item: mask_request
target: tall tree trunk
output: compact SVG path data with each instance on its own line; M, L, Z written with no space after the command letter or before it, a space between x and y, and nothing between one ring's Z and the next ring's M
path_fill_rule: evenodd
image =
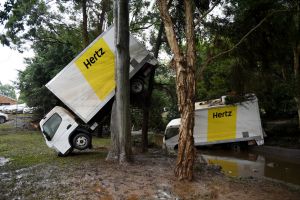
M84 47L87 47L89 43L89 40L87 28L87 6L86 8L87 4L87 0L82 0L82 10L83 18L82 29L83 43Z
M117 9L118 15L114 17L118 19L116 24L117 28L115 33L117 38L116 43L116 78L117 82L116 95L116 102L119 127L120 158L120 162L126 162L131 160L131 136L130 125L131 125L129 105L130 103L130 93L129 68L130 64L129 47L129 21L128 0L114 0L118 2L118 7Z
M297 9L295 19L296 34L296 38L295 45L293 49L294 67L294 71L296 86L296 90L295 101L297 106L298 114L298 127L300 130L300 76L299 72L300 68L300 30L300 2L295 2L298 4L296 5Z
M145 98L145 102L143 108L143 113L142 132L142 152L146 152L148 149L148 137L149 117L150 113L151 99L153 90L155 71L155 69L153 69L150 74L149 81L148 91L146 93ZM154 49L154 57L158 59L158 55L160 47L162 42L163 24L164 23L161 23L156 41Z
M176 162L175 174L179 180L192 180L193 176L193 167L196 154L194 146L193 130L194 126L194 112L195 108L194 104L195 92L195 45L192 4L191 0L184 0L185 13L186 31L187 50L185 56L180 50L173 27L173 25L167 6L166 0L158 0L158 5L162 19L164 24L165 30L169 45L174 55L174 60L176 71L176 87L179 111L181 115L181 124L179 132L178 151L177 164Z
M120 150L119 147L119 133L118 118L116 104L116 100L115 100L112 107L110 123L111 141L111 147L109 152L106 158L107 161L118 161L119 159Z
M177 63L176 71L177 75L177 83L178 99L179 109L181 113L181 124L179 136L178 155L177 161L177 165L175 169L175 173L179 179L186 179L191 180L193 176L193 168L194 162L196 155L194 144L193 132L194 126L195 96L195 62L196 58L195 53L195 41L194 30L192 2L189 0L184 0L185 14L186 32L187 48L185 66L186 67L182 68L181 63Z
M97 25L97 30L100 35L103 31L104 22L105 18L105 14L107 13L109 6L109 2L110 4L109 0L102 0L101 3L101 12L99 16L98 17L99 23Z
M299 68L300 52L300 42L297 47L293 49L294 57L294 71L296 86L296 91L295 96L294 98L297 106L298 114L298 127L300 130L300 90L300 81Z
M132 157L131 142L131 133L130 126L131 126L129 105L130 103L130 95L129 68L130 64L129 47L129 21L128 0L114 0L114 13L115 35L115 67L116 89L115 100L112 111L111 120L111 132L112 146L110 151L107 157L107 160L119 161L120 164L125 163L131 161Z

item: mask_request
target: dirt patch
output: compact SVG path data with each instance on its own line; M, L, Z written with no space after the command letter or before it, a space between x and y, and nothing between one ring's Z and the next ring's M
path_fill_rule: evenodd
M173 170L175 162L175 157L164 156L159 150L152 150L147 154L139 154L135 155L135 162L131 164L121 166L115 163L107 162L102 158L94 160L88 160L82 163L66 164L53 162L53 164L42 164L13 171L5 171L0 168L0 193L2 199L102 199L106 200L115 199L126 199L130 200L141 199L230 199L236 200L245 199L299 199L300 191L296 186L291 186L275 182L261 178L231 178L223 175L218 167L207 165L198 160L195 169L195 176L193 182L182 182L177 180L174 176ZM76 154L71 157L84 156L81 154Z

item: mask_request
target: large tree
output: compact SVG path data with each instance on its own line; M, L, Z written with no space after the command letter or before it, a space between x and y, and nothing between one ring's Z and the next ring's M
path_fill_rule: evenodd
M173 54L173 62L176 72L176 87L179 111L181 116L181 124L179 132L178 155L175 171L175 175L181 180L183 179L192 180L193 176L193 169L196 153L194 145L193 130L194 126L195 94L195 66L196 62L195 47L195 40L193 16L194 10L193 2L190 0L184 0L185 33L186 49L185 51L181 48L177 39L177 36L174 30L174 26L168 8L166 0L158 0L158 5L163 23L164 23L165 31L168 42Z
M120 163L129 162L131 159L132 152L131 147L131 130L130 111L129 107L130 103L130 92L129 69L130 65L129 44L129 18L128 1L124 0L114 0L114 13L115 35L115 49L116 87L116 94L115 101L113 107L111 121L112 148L107 157L107 160L118 160Z

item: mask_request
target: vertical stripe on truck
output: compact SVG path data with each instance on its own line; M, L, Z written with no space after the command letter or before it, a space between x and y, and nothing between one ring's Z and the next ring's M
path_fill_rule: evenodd
M237 106L225 106L227 107L213 108L209 109L208 112L208 124L207 141L210 142L224 140L235 139L236 137L236 128L237 110Z
M114 89L116 84L115 83L114 72L115 74L114 63L115 65L114 55L107 44L103 38L101 38L96 42L85 52L75 61L76 65L79 69L98 97L102 102Z

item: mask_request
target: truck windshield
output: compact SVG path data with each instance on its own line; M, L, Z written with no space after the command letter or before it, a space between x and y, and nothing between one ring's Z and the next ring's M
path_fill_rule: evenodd
M165 137L166 140L175 136L179 134L179 128L177 127L175 128L169 128L166 130Z
M58 128L61 123L62 119L57 113L53 114L43 125L43 130L44 130L43 132L46 136L48 140L51 140L53 137Z

